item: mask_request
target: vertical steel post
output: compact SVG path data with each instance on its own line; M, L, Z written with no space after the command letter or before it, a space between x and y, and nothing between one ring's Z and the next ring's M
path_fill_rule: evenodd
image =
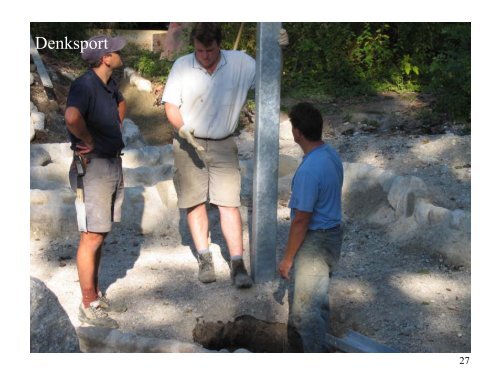
M254 160L252 225L251 252L251 268L253 277L256 283L272 280L275 276L276 266L277 203L278 191L279 135L280 84L281 80L281 48L278 43L279 32L281 28L281 23L257 23L256 89L256 120Z

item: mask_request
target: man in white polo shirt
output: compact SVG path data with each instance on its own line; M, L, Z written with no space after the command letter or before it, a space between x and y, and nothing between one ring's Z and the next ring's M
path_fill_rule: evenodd
M239 209L241 180L240 176L237 147L232 135L237 126L240 112L245 102L249 89L254 87L256 66L253 58L240 51L228 51L220 49L222 37L220 27L214 23L198 23L192 30L191 37L195 52L179 58L174 64L168 78L162 98L168 120L178 132L175 136L173 143L175 169L174 182L178 198L178 206L187 210L187 222L198 254L199 270L198 279L204 283L215 282L215 273L208 240L209 221L205 205L206 200L219 207L221 226L231 257L231 279L238 289L251 287L252 281L247 272L242 259L243 252L242 225ZM285 32L280 35L279 45L288 45L288 38Z

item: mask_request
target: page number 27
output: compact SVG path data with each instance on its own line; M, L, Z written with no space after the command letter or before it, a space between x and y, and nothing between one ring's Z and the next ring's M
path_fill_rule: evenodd
M469 358L468 356L466 357L460 357L460 364L463 365L467 365L469 362Z

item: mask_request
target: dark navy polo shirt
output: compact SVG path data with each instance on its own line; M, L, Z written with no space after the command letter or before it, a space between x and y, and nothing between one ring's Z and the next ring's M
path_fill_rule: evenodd
M73 82L68 95L66 107L76 107L83 117L86 122L87 128L94 140L95 146L93 152L107 156L114 156L121 151L124 146L122 138L118 108L118 103L124 100L123 96L118 90L116 82L111 78L106 86L91 68ZM71 149L75 150L76 144L82 141L68 131L71 142Z

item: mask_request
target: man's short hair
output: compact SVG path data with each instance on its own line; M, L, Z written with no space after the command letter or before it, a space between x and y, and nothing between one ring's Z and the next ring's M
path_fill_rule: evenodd
M194 44L195 39L201 43L205 46L209 45L214 41L216 41L217 45L220 46L222 39L222 32L220 26L216 23L197 23L192 30L191 35L191 42Z
M315 108L311 103L302 102L293 106L289 114L289 117L293 127L298 129L309 141L318 141L322 139L323 119L319 110Z

